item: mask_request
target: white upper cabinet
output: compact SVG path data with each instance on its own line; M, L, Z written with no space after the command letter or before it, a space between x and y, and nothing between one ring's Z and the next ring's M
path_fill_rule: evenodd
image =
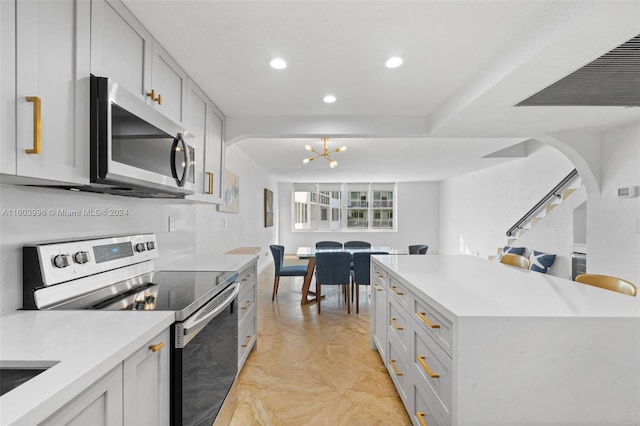
M3 103L2 144L3 159L1 165L2 174L35 179L39 182L88 184L89 93L90 27L90 5L87 1L61 0L57 1L34 1L2 2L2 99ZM3 60L15 58L15 72L7 67ZM15 28L15 39L5 32L5 25ZM15 129L11 122L15 112ZM15 77L15 86L8 80Z
M187 96L187 75L163 48L158 43L154 41L153 48L153 62L151 88L149 92L154 96L152 103L157 109L177 123L183 123L184 104Z
M91 53L91 71L94 75L110 78L152 106L177 123L182 124L187 90L187 75L182 69L122 3L112 0L93 0L92 4Z
M91 15L91 73L97 76L110 78L144 101L149 99L146 94L151 85L151 63L153 44L152 36L119 1L93 0Z
M196 183L197 193L187 197L189 200L217 204L222 204L222 181L224 166L223 125L223 117L221 113L192 80L189 80L187 98L187 105L185 117L185 127L195 136L196 144Z

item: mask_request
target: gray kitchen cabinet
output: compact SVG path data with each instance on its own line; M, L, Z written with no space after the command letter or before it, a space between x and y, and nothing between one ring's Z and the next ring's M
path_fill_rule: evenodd
M238 371L240 371L250 353L257 346L257 262L253 262L238 273L238 277L240 284L240 289L238 299Z
M46 425L75 425L142 426L146 425L153 426L168 425L170 421L170 354L171 346L170 332L167 328L160 334L146 342L134 353L64 406L41 424Z
M91 74L111 79L177 123L182 125L184 117L187 88L187 74L120 1L114 0L92 0L91 25Z
M3 1L1 5L2 11L2 131L2 147L3 157L0 168L4 181L18 183L69 183L88 184L89 92L90 48L90 5L87 1L61 0L56 2L46 1Z
M170 358L171 342L169 330L167 330L145 343L140 349L124 361L123 365L124 425L139 426L147 425L152 426L169 424L170 390Z
M120 364L67 404L42 423L42 425L58 425L79 426L94 425L123 426L123 375L122 364Z
M186 198L193 201L217 204L222 204L222 183L224 166L223 115L191 79L188 80L187 105L185 117L185 127L195 136L196 152L196 159L195 163L196 173L196 183L197 193Z

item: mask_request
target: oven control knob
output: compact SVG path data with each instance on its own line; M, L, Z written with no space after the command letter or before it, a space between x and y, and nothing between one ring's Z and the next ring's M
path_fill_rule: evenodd
M138 252L142 252L146 250L145 245L144 243L137 243L135 246L135 251Z
M89 261L88 252L84 251L79 251L74 254L73 258L76 264L83 264L88 262Z
M151 250L155 249L155 243L152 241L150 241L146 243L147 250Z
M69 256L65 254L60 254L53 257L53 263L55 267L60 268L64 268L68 266L69 266L69 259L68 261Z

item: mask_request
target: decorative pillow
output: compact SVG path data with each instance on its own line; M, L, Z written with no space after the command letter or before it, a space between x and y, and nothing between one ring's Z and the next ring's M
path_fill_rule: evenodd
M502 251L498 257L498 260L500 260L503 254L508 253L519 255L523 255L525 251L525 247L518 247L504 246L502 250Z
M551 266L554 262L556 258L556 254L549 254L532 250L529 256L530 266L530 270L538 272L546 273Z

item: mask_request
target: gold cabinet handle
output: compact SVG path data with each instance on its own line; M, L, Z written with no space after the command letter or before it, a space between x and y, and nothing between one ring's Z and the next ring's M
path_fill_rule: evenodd
M389 360L390 364L393 371L396 376L403 376L403 373L399 372L395 364L395 360L391 359Z
M426 421L425 423L424 417L426 416L424 412L416 412L416 415L419 421L421 426L427 426Z
M213 194L214 175L213 174L212 172L206 172L206 174L208 177L208 189L206 193L207 194Z
M240 308L244 310L245 310L249 308L251 306L252 302L250 301L246 301L245 305L242 307Z
M433 329L436 328L440 328L440 325L432 323L426 316L426 313L424 312L418 312L417 315L421 318L423 322Z
M158 102L159 105L163 104L162 103L162 98L160 94L159 93L156 97L156 93L154 89L152 89L151 92L146 93L146 96L152 98L150 99L154 102Z
M151 345L147 348L152 352L157 352L162 348L166 345L165 344L164 342L160 342L160 343L153 345Z
M400 291L398 291L396 286L392 285L391 288L394 293L399 296L404 295L404 293Z
M384 275L383 275L377 271L374 273L380 278L384 278Z
M425 371L429 376L431 378L439 378L439 374L433 373L428 366L425 361L425 357L419 355L418 354L417 359L420 363Z
M383 291L384 289L376 284L374 284L374 287L376 291Z
M25 97L27 102L33 102L33 148L29 149L25 149L26 154L41 154L41 99L38 97L29 97Z
M252 339L252 336L247 336L247 338L245 342L240 346L244 347L247 347Z
M403 327L398 326L395 318L391 317L393 318L390 318L390 322L394 327L395 329L400 331L403 330Z

